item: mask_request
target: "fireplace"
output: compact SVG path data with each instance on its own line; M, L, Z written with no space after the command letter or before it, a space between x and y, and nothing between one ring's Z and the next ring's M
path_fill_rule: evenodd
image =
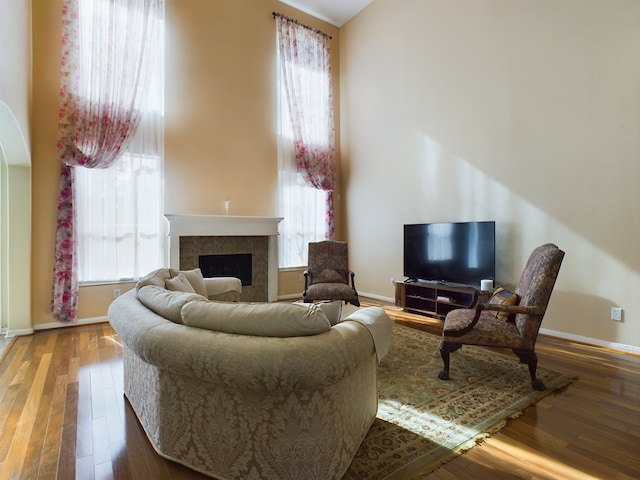
M242 254L227 254L205 255L200 255L198 259L198 264L204 277L236 277L240 279L243 286L252 286L252 253Z
M179 240L180 244L179 265L181 270L189 270L195 268L202 268L200 260L204 257L216 258L215 263L227 265L221 268L227 268L230 274L232 268L237 268L230 264L239 257L250 260L250 264L244 267L249 268L249 283L244 278L240 300L248 302L259 302L268 301L269 296L268 291L269 283L268 272L269 268L268 255L269 240L267 236L183 236ZM203 276L224 276L219 272L203 271ZM235 276L243 280L241 272L235 271L231 276Z
M228 267L223 264L229 261L241 260L246 265L240 268L247 269L249 259L251 266L250 276L239 271L230 275L240 278L243 283L241 301L275 301L277 297L278 264L277 259L277 246L278 224L283 218L206 215L166 215L169 222L170 267L185 270L201 268L205 277L214 276L230 276L220 271L238 267ZM217 272L205 271L201 265L201 257L220 257L215 259Z

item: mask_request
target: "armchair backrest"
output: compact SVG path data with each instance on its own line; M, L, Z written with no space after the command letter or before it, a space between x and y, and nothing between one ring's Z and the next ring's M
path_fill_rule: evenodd
M311 283L343 283L348 284L349 280L348 255L348 244L345 242L333 241L323 241L319 242L310 242L308 248L308 268Z
M565 253L555 245L550 243L537 247L531 254L518 283L515 292L519 298L519 306L532 306L541 308L541 315L516 314L515 321L521 336L532 342L536 340L539 328L547 308Z

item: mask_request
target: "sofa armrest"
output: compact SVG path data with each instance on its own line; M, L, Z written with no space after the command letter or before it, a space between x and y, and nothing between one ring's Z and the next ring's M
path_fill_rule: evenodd
M375 346L378 362L380 362L388 352L390 347L393 325L394 323L382 308L372 306L358 309L346 317L343 321L353 321L361 323L368 330L372 337Z
M207 292L207 295L210 300L235 301L239 300L239 297L242 290L242 287L240 279L235 277L210 277L208 278L204 278L205 287Z

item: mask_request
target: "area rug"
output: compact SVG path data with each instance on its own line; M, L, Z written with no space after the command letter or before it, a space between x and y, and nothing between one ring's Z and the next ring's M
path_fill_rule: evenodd
M538 365L537 376L545 383L547 390L543 392L533 391L527 366L519 362L516 356L496 353L483 348L467 346L451 354L450 381L443 381L436 378L443 364L439 352L440 337L422 331L396 324L394 328L390 352L380 363L378 381L379 401L377 418L364 440L343 480L389 480L422 478L443 463L476 445L479 441L503 427L508 419L518 416L525 408L551 392L572 383L572 377Z

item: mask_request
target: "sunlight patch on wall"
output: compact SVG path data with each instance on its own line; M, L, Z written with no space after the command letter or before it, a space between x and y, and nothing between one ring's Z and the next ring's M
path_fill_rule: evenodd
M578 234L532 203L491 176L489 172L484 171L427 135L417 134L418 150L416 184L420 190L420 204L434 206L420 218L420 222L496 220L496 271L497 283L513 286L519 278L528 256L536 246L549 242L554 243L567 252L543 326L553 329L616 342L629 343L628 332L625 336L619 325L612 325L609 318L611 305L625 308L627 322L631 324L631 319L640 317L640 299L630 296L627 292L640 290L640 272L634 271L632 265L616 258L582 235ZM545 195L544 185L540 185L540 195ZM511 177L519 175L515 167ZM625 285L629 288L620 289L620 285Z

